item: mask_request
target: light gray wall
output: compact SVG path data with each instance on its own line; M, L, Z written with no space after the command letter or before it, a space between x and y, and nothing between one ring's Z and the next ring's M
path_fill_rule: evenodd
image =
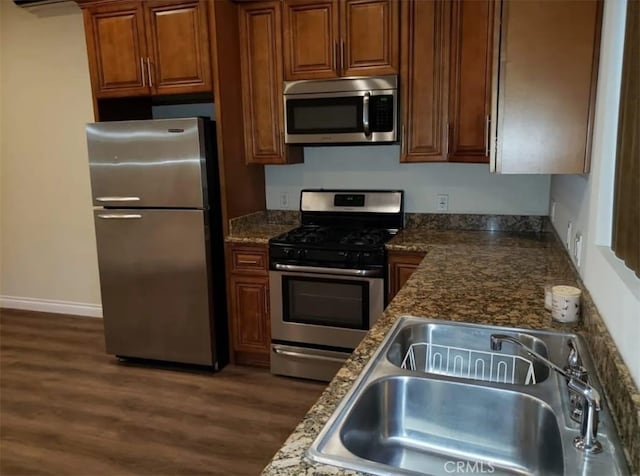
M458 164L444 163L422 164L399 164L399 146L395 145L375 146L305 147L305 164L266 167L266 191L267 209L297 209L299 204L299 193L302 188L320 187L329 188L373 188L405 190L406 203L405 210L411 212L436 212L437 194L449 194L449 212L454 213L546 215L548 211L550 179L549 175L496 175L490 173L486 164ZM281 194L288 194L288 206L281 206Z
M3 259L0 269L0 306L16 307L55 312L99 314L100 293L86 144L85 124L93 121L90 83L81 9L73 2L59 3L34 11L16 6L12 1L0 0L0 43L3 47L0 62L2 81L0 89L0 113L2 117L0 149L2 174L0 189L0 248Z
M610 250L614 175L618 122L618 114L626 6L626 0L605 2L598 87L593 142L591 173L587 175L554 176L551 181L551 199L555 209L553 225L563 239L567 233L568 223L572 221L573 229L569 251L611 334L637 385L640 384L640 286L640 281ZM576 232L583 236L583 248L578 261L574 256Z

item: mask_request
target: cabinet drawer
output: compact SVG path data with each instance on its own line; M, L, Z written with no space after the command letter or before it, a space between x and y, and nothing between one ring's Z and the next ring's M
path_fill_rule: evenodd
M244 248L232 247L230 251L231 267L232 272L237 273L235 272L266 275L268 270L268 258L267 249L251 248Z

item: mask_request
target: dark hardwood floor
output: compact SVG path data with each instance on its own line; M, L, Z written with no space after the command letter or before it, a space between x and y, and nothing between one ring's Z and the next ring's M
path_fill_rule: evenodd
M259 473L323 390L324 384L272 376L267 370L230 366L215 374L202 373L124 365L104 352L102 320L0 309L0 474L4 476L45 474L82 476L117 475L193 475L201 474L250 475Z

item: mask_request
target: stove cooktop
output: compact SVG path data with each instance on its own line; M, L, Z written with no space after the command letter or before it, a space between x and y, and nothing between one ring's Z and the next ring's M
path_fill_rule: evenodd
M325 226L302 226L270 240L270 259L272 266L276 263L303 266L316 266L338 268L359 268L363 269L384 268L386 261L384 244L395 235L388 230L377 228L337 228Z
M271 242L275 244L295 247L300 248L310 246L317 246L325 248L331 248L342 249L346 248L358 250L374 249L381 246L393 236L392 233L385 229L375 228L335 228L327 226L302 226L274 238Z

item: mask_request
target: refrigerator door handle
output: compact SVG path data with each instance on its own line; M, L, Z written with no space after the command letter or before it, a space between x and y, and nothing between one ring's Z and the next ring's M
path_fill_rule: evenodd
M108 196L104 197L96 197L95 200L99 202L127 202L140 201L140 197L128 196L130 197L122 196Z
M103 219L141 219L143 215L139 214L98 214L97 217Z

